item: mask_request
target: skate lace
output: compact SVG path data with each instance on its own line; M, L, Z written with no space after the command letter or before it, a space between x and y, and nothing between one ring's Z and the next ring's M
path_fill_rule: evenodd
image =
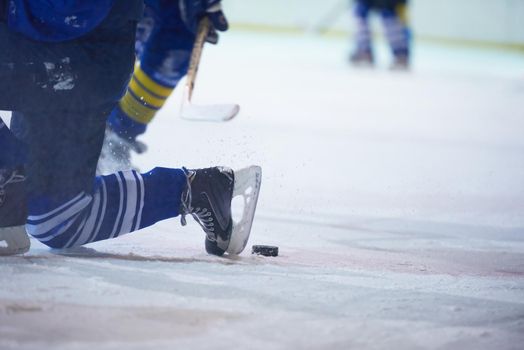
M1 206L5 203L6 197L6 193L5 188L8 184L13 183L21 182L25 180L25 176L21 174L18 174L16 170L10 172L3 170L5 171L0 171L0 206Z
M210 241L215 242L216 238L214 232L214 220L211 211L206 208L202 208L198 207L194 208L191 203L192 203L191 179L194 173L189 171L184 167L182 169L186 175L187 189L182 194L181 203L181 225L183 226L187 225L186 215L190 214L195 220L202 228Z
M11 172L3 172L5 173L0 172L0 188L2 189L8 185L8 184L13 183L21 182L25 180L25 176L21 174L20 174L15 170Z

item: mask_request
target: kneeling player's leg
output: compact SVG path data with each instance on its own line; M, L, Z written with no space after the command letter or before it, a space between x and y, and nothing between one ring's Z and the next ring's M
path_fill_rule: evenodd
M26 226L28 233L51 247L60 248L73 246L115 237L150 225L159 220L178 215L182 192L186 186L186 177L182 170L162 169L155 169L149 173L141 175L133 171L95 178L95 168L104 133L105 119L110 108L106 107L97 110L87 111L81 117L58 111L48 113L43 117L36 112L27 112L19 116L18 124L23 125L25 140L29 146L29 157L27 165L28 218Z
M29 157L27 165L28 213L26 229L33 236L51 247L62 248L75 246L116 237L151 225L161 220L177 216L191 214L207 233L206 248L208 252L220 255L227 251L232 254L238 254L245 248L250 231L260 187L261 170L257 167L252 167L236 172L221 167L193 170L157 168L146 174L140 174L132 170L101 177L93 178L98 153L101 145L107 109L102 108L85 114L82 118L58 112L47 113L45 118L31 112L17 115L17 121L25 142L29 145ZM240 220L234 224L231 209L232 198L237 195L244 197L244 208ZM59 124L60 132L55 131Z
M24 144L14 136L4 124L0 122L0 145L13 152L2 152L0 159L4 167L0 171L0 239L6 246L0 245L0 255L23 253L29 248L29 241L25 232L24 223L30 234L51 247L59 248L75 246L115 237L151 225L156 222L179 214L182 192L186 187L186 176L182 170L157 168L144 175L131 171L95 178L93 187L94 169L108 109L102 109L97 112L88 113L80 122L73 117L56 112L47 119L41 119L29 112L25 114L14 113L13 121L21 138L29 142L29 161L27 165L30 180L26 182L24 174L25 151L17 158L12 158ZM54 129L49 125L59 125L64 135ZM26 185L29 189L28 203L26 199ZM26 206L30 206L28 219Z
M29 143L29 156L27 168L28 206L27 232L51 247L64 248L112 238L149 226L161 220L187 214L192 215L207 233L206 246L208 252L219 255L227 252L237 254L243 250L248 239L259 193L261 173L260 168L253 167L237 172L221 167L195 170L156 168L144 175L132 170L95 178L96 159L101 146L107 108L86 112L81 118L65 113L47 113L45 119L30 112L23 115L25 141ZM235 224L232 217L231 208L232 198L237 195L244 197L244 207L241 219ZM60 131L55 130L60 125Z
M29 198L30 213L26 226L29 233L50 247L59 248L66 248L117 237L149 226L161 220L182 215L182 224L185 225L185 215L191 214L206 233L205 246L208 253L218 255L226 253L239 254L245 248L250 234L260 188L261 172L260 167L251 167L235 172L228 168L216 167L212 168L192 170L180 169L156 168L144 175L132 170L96 178L93 194L82 192L64 203L47 198ZM234 223L231 210L231 204L234 196L243 196L245 205L240 219Z
M55 248L66 248L117 237L149 226L161 220L179 215L181 193L186 185L186 178L182 170L176 169L155 168L150 173L140 174L133 170L126 171L107 176L98 176L95 181L93 192L81 192L67 201L54 200L48 197L34 198L30 196L29 204L30 212L27 222L27 231L33 236L48 246Z

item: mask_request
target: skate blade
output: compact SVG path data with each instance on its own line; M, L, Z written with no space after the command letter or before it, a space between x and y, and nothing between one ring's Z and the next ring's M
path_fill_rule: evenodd
M13 227L6 227L0 228L0 256L5 256L26 253L30 248L30 241L24 226L15 226Z
M258 166L251 166L234 172L235 180L233 194L233 198L239 196L243 196L243 210L241 218L238 222L233 222L232 232L230 242L226 252L231 255L238 255L243 251L249 239L256 209L261 183L262 169Z

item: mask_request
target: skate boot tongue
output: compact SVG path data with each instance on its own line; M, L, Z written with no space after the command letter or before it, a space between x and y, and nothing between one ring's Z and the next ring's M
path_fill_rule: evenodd
M202 228L206 234L206 249L210 254L221 255L227 250L230 240L233 222L231 214L231 203L233 195L234 175L232 169L221 167L191 170L183 168L186 175L187 183L187 189L182 193L181 210L181 224L186 225L185 215L191 214L195 220ZM212 249L213 245L220 249Z

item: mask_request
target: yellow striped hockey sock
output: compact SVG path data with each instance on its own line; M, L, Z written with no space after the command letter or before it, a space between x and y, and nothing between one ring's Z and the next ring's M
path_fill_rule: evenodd
M121 110L130 118L138 123L147 124L151 122L157 112L163 105L174 89L175 88L162 85L156 82L152 79L137 65L134 72L126 93L119 103Z

